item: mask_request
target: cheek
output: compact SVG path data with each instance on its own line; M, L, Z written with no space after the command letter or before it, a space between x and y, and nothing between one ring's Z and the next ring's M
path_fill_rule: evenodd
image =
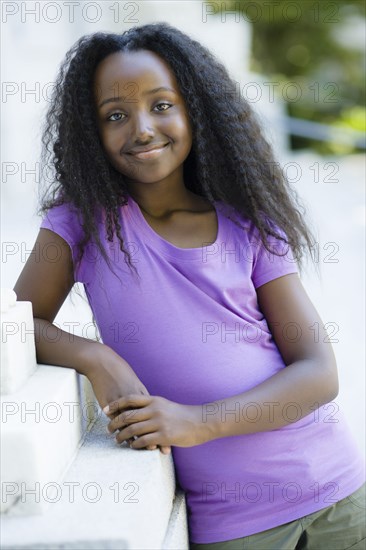
M118 169L122 164L126 164L125 155L121 155L121 150L123 147L125 141L119 132L103 131L100 135L103 148L107 157L109 161L114 167Z
M99 131L99 135L102 147L109 161L114 168L118 169L120 162L120 155L121 145L120 140L116 140L116 135L100 127Z
M101 141L106 152L110 154L114 152L116 149L118 142L117 137L117 133L115 132L108 131L104 128L103 127L100 131L100 135Z
M175 142L180 144L180 148L186 148L190 149L192 142L192 133L190 128L184 120L180 120L178 121L174 121L169 129L167 127L167 133Z
M192 128L188 115L182 117L181 123L180 128L181 126L181 132L184 137L184 140L192 144L193 135Z

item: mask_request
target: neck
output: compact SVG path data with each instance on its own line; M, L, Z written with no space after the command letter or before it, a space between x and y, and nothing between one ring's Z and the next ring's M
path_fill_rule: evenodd
M130 195L145 213L153 217L162 218L169 215L175 211L194 208L197 204L203 200L202 198L188 190L183 181L175 182L170 181L169 184L167 182L147 183L141 183L133 182L128 185L128 192Z

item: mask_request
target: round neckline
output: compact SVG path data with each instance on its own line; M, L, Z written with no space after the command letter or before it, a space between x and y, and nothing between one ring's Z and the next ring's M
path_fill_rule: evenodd
M215 241L207 246L190 248L182 248L176 246L159 235L149 224L145 218L137 202L129 195L127 198L129 207L129 211L132 215L130 217L133 222L143 234L147 243L153 244L155 248L165 255L174 258L196 260L206 258L205 262L214 251L219 252L219 244L225 239L223 234L224 230L221 215L219 211L220 203L214 200L213 205L216 213L217 223L217 233Z

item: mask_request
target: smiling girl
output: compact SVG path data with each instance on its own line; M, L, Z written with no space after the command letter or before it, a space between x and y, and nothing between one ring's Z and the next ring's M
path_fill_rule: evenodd
M163 23L136 27L120 35L99 33L81 38L67 54L58 77L43 136L43 160L54 167L55 184L42 203L43 220L35 246L46 251L49 245L57 245L59 256L47 262L47 254L31 255L14 288L19 300L32 301L37 337L37 361L72 368L88 377L118 443L129 441L132 449L159 449L165 453L172 452L178 482L186 494L191 549L364 549L364 466L343 418L333 400L338 394L337 362L321 319L303 288L298 271L314 240L302 217L300 203L278 167L247 102L230 94L235 87L223 66L203 46L175 28ZM104 343L73 337L52 323L75 282L82 283ZM314 339L314 322L320 330Z

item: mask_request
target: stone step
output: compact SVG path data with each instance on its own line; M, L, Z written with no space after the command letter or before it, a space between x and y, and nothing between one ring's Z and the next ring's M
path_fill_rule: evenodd
M1 512L15 515L43 513L49 504L43 499L22 498L22 487L32 488L37 483L43 485L50 481L57 482L71 464L86 432L97 415L99 406L88 387L89 381L72 369L40 364L33 374L15 393L1 396ZM12 369L18 368L15 362Z
M174 500L173 507L164 541L162 545L162 550L184 550L189 548L188 526L187 521L187 510L185 496L184 492L178 489Z
M102 548L135 549L188 548L188 537L184 494L176 491L174 466L172 456L162 454L159 450L151 451L130 449L126 443L117 444L113 436L105 432L109 419L102 413L86 436L75 460L61 481L48 476L38 487L37 500L54 500L43 515L30 517L2 516L2 548L12 549L19 548ZM46 489L46 483L55 488L55 493L52 497ZM25 499L35 501L35 495L25 495Z
M34 325L31 301L16 302L16 293L12 289L1 288L1 359L0 382L0 394L10 394L18 390L34 372L37 367L34 336Z

